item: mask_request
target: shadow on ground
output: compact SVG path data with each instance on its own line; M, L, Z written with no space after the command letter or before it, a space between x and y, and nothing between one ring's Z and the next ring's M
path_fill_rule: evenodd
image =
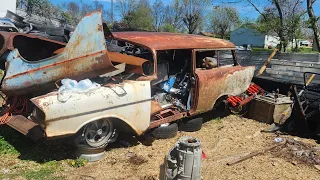
M0 135L2 144L7 143L7 148L11 145L12 150L8 153L15 154L19 154L18 158L22 160L31 160L39 163L43 163L54 160L61 160L66 159L73 158L74 150L68 141L64 139L58 140L52 140L50 141L42 140L35 142L23 135L11 128L5 125L0 125ZM0 151L0 155L4 153Z
M42 140L35 142L11 128L5 125L0 125L0 145L3 144L3 147L0 147L0 154L8 154L8 152L12 154L19 154L18 158L22 160L29 160L34 161L39 163L43 163L54 160L60 161L58 160L71 159L75 158L75 149L72 145L72 138L66 138L54 140L46 141L48 140ZM131 134L121 133L118 138L114 143L108 145L106 149L107 151L116 148L124 148L138 145L140 143L146 146L151 146L155 139L148 131L144 136L137 137ZM224 108L219 107L213 111L208 112L201 115L203 117L205 122L209 121L213 119L222 118L230 114L222 109Z

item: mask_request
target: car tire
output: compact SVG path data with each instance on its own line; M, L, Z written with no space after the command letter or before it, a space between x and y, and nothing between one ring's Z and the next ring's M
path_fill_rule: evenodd
M97 148L90 147L87 145L80 145L82 146L78 146L75 152L75 154L77 158L82 158L88 160L90 162L94 162L99 160L103 158L104 156L106 146L101 147Z
M172 138L176 136L178 131L178 125L175 123L171 123L173 124L170 124L166 126L160 126L154 129L151 133L156 139L167 139Z
M199 117L197 118L196 118L188 120L182 121L179 126L179 130L181 131L190 132L194 132L200 130L202 126L203 122L203 118Z
M75 134L74 139L74 143L77 148L81 147L96 148L105 147L111 140L111 142L116 140L117 135L115 129L114 129L111 121L107 119L103 119L95 121L89 123L84 127L82 128Z

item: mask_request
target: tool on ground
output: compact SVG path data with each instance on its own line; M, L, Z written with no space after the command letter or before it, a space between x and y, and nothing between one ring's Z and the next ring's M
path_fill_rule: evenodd
M286 144L286 140L283 141L278 143L264 149L252 152L249 154L245 156L241 157L238 158L231 161L227 163L227 165L231 165L241 162L250 158L264 153L275 148L283 145Z

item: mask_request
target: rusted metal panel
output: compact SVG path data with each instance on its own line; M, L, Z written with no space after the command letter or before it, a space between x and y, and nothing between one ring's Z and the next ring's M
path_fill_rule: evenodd
M176 114L163 118L162 119L151 122L149 128L147 129L151 129L159 126L162 124L169 123L183 118L187 116L187 113L184 112Z
M36 40L48 42L48 44L52 44L52 46L57 46L56 51L59 47L63 47L67 44L61 42L52 40L45 38L38 37L36 36L23 33L8 32L0 31L0 56L5 52L9 50L14 50L15 48L19 48L21 47L20 40L22 38L26 40L28 39L31 40ZM40 49L43 47L37 47Z
M8 125L14 129L25 135L29 137L33 140L35 141L41 138L45 137L45 135L43 129L36 123L32 121L21 115L13 115L15 116L10 116L10 121L6 124Z
M202 113L208 111L212 109L217 99L225 95L238 95L246 91L250 84L254 74L254 66L250 66L246 67L238 66L225 67L221 67L208 70L196 70L195 72L197 76L198 94L198 100L197 104L196 113Z
M75 133L86 124L95 120L106 118L117 118L127 123L139 136L148 128L150 123L151 103L151 89L149 81L125 81L121 84L115 85L111 85L107 87L101 87L93 92L82 94L77 93L73 94L67 102L63 103L57 100L58 93L54 92L31 99L31 100L45 115L44 123L45 127L45 131L48 137L51 137Z
M129 72L141 74L146 75L145 71L143 70L152 68L152 64L148 61L144 59L137 57L119 53L115 52L108 52L109 57L110 61L120 63L125 63L126 65L126 71Z
M163 109L160 104L160 103L154 100L152 100L151 103L151 115L152 115L162 110Z
M17 49L13 50L7 57L6 74L2 84L2 89L5 94L10 95L19 95L24 94L47 87L53 87L55 81L68 77L77 80L95 77L102 74L116 70L115 68L109 59L102 25L101 11L96 11L84 17L78 25L71 38L62 53L52 57L36 62L29 62L22 57Z
M197 35L183 34L178 33L150 32L112 32L115 39L127 41L147 47L154 50L180 49L203 49L226 48L235 48L235 45L229 41L221 39L214 38Z

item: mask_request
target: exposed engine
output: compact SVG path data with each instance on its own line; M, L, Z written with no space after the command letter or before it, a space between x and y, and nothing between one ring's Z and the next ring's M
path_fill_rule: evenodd
M154 87L153 85L154 94L153 98L161 105L161 107L165 109L166 107L175 106L179 108L184 111L186 111L190 109L190 96L191 78L189 73L184 71L185 67L182 71L174 75L170 75L168 78L164 77L160 78L164 81L157 83Z

